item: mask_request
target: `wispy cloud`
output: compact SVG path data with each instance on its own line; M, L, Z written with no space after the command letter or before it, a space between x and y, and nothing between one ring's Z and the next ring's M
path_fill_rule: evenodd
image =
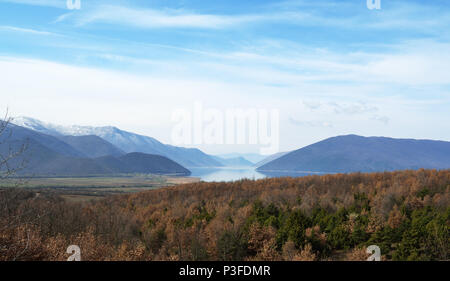
M102 5L91 9L71 14L66 14L58 18L58 21L73 19L77 25L83 25L97 22L104 23L117 24L142 28L170 28L174 27L183 28L194 28L217 29L263 20L265 17L258 15L239 15L235 16L207 14L202 14L181 10L169 9L161 10L151 9L133 8L122 6Z
M367 104L362 102L354 103L343 103L331 102L327 105L332 106L334 113L339 114L351 114L349 115L360 114L369 113L378 111L378 108L374 106L368 105Z
M308 120L302 121L294 119L293 117L289 117L289 122L294 125L303 127L304 126L311 127L328 128L332 128L333 126L332 122L326 121L322 121L312 120L314 121Z
M269 3L268 6L270 7L288 9L298 8L313 7L318 8L316 7L334 8L339 7L343 8L354 7L356 3L352 3L340 1L337 2L333 1L322 0L320 1L298 0L288 0L286 1L277 1L274 3Z
M21 4L37 6L42 6L60 8L66 8L66 0L0 0L0 2L5 2L10 3Z
M311 85L316 84L318 89L323 88L343 88L347 85L352 87L349 94L357 96L362 92L366 92L369 86L378 87L380 96L390 93L397 87L423 87L432 85L436 87L445 87L450 84L450 78L447 74L450 70L450 57L438 55L450 52L450 45L429 41L415 41L391 46L391 51L383 50L379 53L352 53L309 49L298 45L281 49L267 47L262 53L257 50L253 52L241 51L232 52L206 51L167 45L151 44L140 44L135 47L143 48L147 54L155 54L160 49L165 49L168 53L173 53L173 57L143 56L129 56L110 51L106 54L90 54L109 60L135 66L140 72L145 70L145 66L156 62L160 65L173 65L172 69L185 69L187 73L182 75L189 75L193 74L205 76L215 79L237 80L268 85L301 86L307 83ZM357 113L363 111L376 111L371 106L357 103L349 104L338 103L333 105L325 104L335 113ZM311 108L322 104L309 104ZM181 60L180 53L184 53Z
M420 30L428 32L447 32L446 27L450 22L450 12L434 7L408 1L400 1L390 4L390 9L383 9L383 13L373 13L367 14L367 9L360 10L365 5L363 1L357 3L348 1L319 1L290 0L258 5L254 13L245 12L238 14L231 14L201 13L194 10L161 8L150 8L146 3L139 6L129 4L125 5L121 2L106 5L100 1L85 1L82 9L74 13L66 13L53 20L57 22L72 20L77 25L100 23L115 24L149 29L162 28L184 28L223 29L245 24L277 23L304 26L315 26L350 29L355 30L359 29L390 30L394 29L413 30ZM2 2L40 6L44 6L67 9L66 0L0 0ZM348 12L358 10L361 12L355 13Z
M56 36L61 36L61 35L56 33L44 31L37 30L33 29L17 27L13 26L0 26L0 30L14 32L26 33L31 34L37 35Z
M382 122L386 124L388 123L389 119L388 117L377 114L375 113L379 112L379 107L369 103L361 101L357 102L348 102L334 101L327 99L317 99L315 100L300 100L303 107L307 109L311 112L317 113L326 114L330 116L337 116L341 115L348 116L370 116L369 120L374 120ZM303 122L299 124L305 124Z
M390 118L386 116L375 115L371 117L371 120L379 121L380 122L384 124L384 125L388 125L388 124L390 120Z
M302 100L303 105L308 108L308 109L313 110L319 109L322 105L321 102L317 101L314 101Z
M426 29L432 27L441 27L443 23L448 22L449 13L443 12L432 18L425 16L410 17L405 14L403 6L393 11L389 11L379 16L363 14L350 14L344 17L328 13L331 7L350 10L349 5L355 10L355 4L331 2L318 4L319 3L301 1L295 5L287 3L272 6L273 10L269 12L263 10L256 13L226 14L201 13L183 9L159 9L118 5L93 4L75 13L67 13L57 17L56 22L71 20L77 25L82 25L98 23L103 23L136 27L145 29L166 28L189 28L212 29L221 29L251 24L265 24L269 23L288 24L308 27L313 26L340 28L353 30L362 29L391 29L395 28L408 29ZM417 12L420 7L408 8L408 12ZM298 7L299 3L304 6L316 9L303 9Z

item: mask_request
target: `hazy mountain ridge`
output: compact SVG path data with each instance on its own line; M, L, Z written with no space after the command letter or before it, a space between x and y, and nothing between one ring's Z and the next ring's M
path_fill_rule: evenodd
M285 155L290 152L279 152L268 156L260 161L254 164L255 167L259 167L264 165L268 163Z
M229 153L225 154L215 155L221 158L228 159L233 158L237 158L241 157L245 159L250 162L255 163L261 161L267 157L267 155L263 155L255 153Z
M224 166L235 167L250 167L254 164L243 157L225 158L223 158L219 156L215 156L215 159L219 162L223 164Z
M291 152L262 166L257 169L259 171L292 171L325 172L332 173L336 172L343 173L360 171L365 172L386 171L427 168L428 169L446 169L450 168L450 142L427 140L403 139L398 139L382 137L365 137L354 135L348 135L330 138Z

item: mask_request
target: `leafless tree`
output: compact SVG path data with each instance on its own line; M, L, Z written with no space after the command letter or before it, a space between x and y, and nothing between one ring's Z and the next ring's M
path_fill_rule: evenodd
M11 125L12 117L9 116L9 112L7 110L3 119L0 120L0 146L7 146L7 152L0 153L0 181L10 177L14 176L16 173L24 168L26 164L25 158L23 158L19 161L13 161L18 159L26 150L28 146L26 141L18 146L20 147L15 147L7 141L11 138L13 131Z
M24 190L15 188L23 184L22 179L15 177L17 173L25 167L26 163L25 158L22 157L28 146L26 141L22 143L15 143L12 138L13 134L13 125L11 124L12 118L7 110L4 116L0 121L0 226L0 231L3 235L0 241L0 253L4 254L14 252L12 259L17 260L27 252L29 248L30 238L30 234L29 229L24 230L26 233L24 244L18 243L20 250L16 248L11 240L6 239L7 235L15 241L16 229L19 226L22 215L18 212L20 204L30 193ZM14 180L10 180L13 176Z

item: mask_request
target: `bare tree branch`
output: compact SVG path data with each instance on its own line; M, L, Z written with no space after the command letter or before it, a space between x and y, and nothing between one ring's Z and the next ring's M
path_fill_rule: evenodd
M7 108L5 115L1 121L0 119L0 145L8 145L8 152L4 155L0 153L0 180L8 178L13 176L26 167L26 158L21 158L19 162L13 160L19 160L20 156L24 154L28 147L28 141L26 141L18 146L20 147L14 149L12 142L8 144L8 140L10 140L13 132L11 124L13 118L9 116L9 111Z

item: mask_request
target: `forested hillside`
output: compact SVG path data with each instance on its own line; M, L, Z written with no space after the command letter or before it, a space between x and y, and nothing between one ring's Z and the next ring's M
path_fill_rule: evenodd
M69 203L49 193L36 193L19 189L0 190L0 260L67 260L66 247L73 244L81 246L83 260L361 260L366 259L365 248L374 244L380 246L383 260L448 260L450 256L449 216L450 212L450 171L420 170L383 173L313 176L298 178L275 178L256 181L244 180L231 183L194 183L128 195L120 195L89 203Z

